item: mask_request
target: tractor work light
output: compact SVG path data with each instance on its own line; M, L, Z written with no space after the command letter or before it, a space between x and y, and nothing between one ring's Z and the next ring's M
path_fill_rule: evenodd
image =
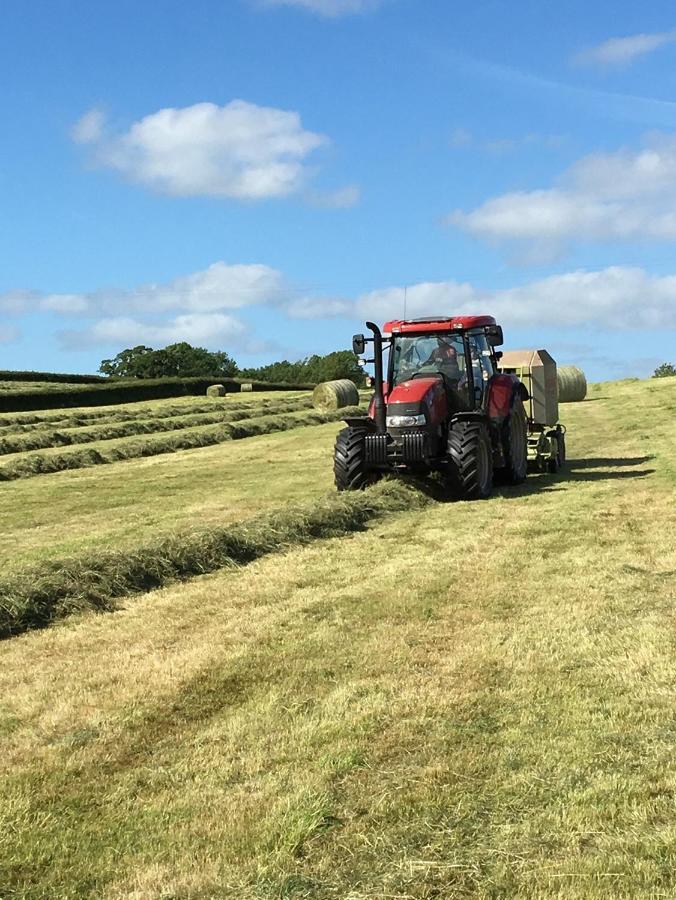
M396 428L407 427L424 426L426 423L426 418L424 414L412 416L400 415L387 416L387 427Z

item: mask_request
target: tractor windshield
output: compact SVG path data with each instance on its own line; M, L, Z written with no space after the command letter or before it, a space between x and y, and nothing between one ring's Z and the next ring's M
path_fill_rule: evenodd
M391 351L391 374L393 387L417 375L431 374L443 374L450 387L456 388L465 381L465 350L462 336L451 332L442 334L423 334L407 336L394 336Z

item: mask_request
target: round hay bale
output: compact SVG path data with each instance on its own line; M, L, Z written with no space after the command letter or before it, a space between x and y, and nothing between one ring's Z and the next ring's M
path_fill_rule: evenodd
M357 388L353 382L347 379L342 379L323 383L314 388L312 399L314 409L322 411L329 411L351 406L359 406L359 396Z
M242 384L241 385L241 392L252 392L253 390L253 384L249 383L244 383Z
M212 385L206 388L206 395L212 397L224 397L226 394L226 389L224 385L220 384Z
M558 389L558 396L559 402L578 402L585 399L587 391L587 382L584 372L577 366L570 365L557 367Z

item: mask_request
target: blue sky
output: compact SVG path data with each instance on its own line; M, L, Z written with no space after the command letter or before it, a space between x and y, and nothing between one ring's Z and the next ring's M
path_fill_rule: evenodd
M3 0L0 36L0 107L3 122L0 175L0 368L95 372L101 359L139 342L158 347L178 339L226 350L246 366L346 347L366 316L381 320L402 314L405 286L409 314L494 313L505 327L508 347L545 345L559 361L580 363L593 379L643 375L676 355L676 18L668 3L573 2L406 0L162 0L152 4L90 0Z

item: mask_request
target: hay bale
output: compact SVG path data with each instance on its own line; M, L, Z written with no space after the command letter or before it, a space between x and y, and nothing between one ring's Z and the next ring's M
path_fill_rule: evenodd
M206 395L212 397L224 397L226 394L226 389L224 385L220 384L212 385L206 388Z
M241 384L241 392L252 392L254 388L252 383L245 383Z
M313 406L316 410L325 411L335 410L346 407L359 405L359 396L357 388L353 382L347 379L342 379L323 383L316 386L312 396Z
M557 367L558 391L558 396L559 402L578 402L585 399L587 391L587 381L584 373L579 367L570 365Z

